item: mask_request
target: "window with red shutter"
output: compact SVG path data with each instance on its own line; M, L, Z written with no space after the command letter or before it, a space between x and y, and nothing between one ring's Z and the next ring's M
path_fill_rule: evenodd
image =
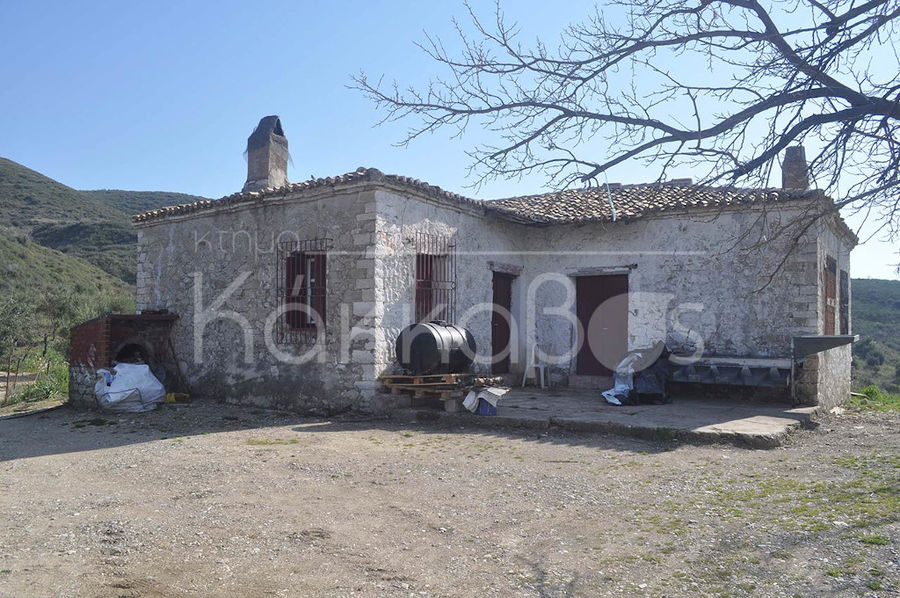
M456 246L449 236L417 233L416 238L415 277L415 317L418 322L430 320L443 320L452 321L455 316L456 268L455 252Z
M850 334L850 281L849 274L846 270L841 270L840 275L840 297L839 301L840 307L840 334L845 335Z
M837 297L836 286L837 270L836 261L831 257L826 257L824 278L825 290L824 327L824 335L831 335L835 334L836 324L836 317Z
M315 341L318 329L324 329L326 321L327 271L327 251L331 246L331 239L314 239L305 241L287 242L279 244L277 255L279 306L285 315L278 321L277 336L280 343Z

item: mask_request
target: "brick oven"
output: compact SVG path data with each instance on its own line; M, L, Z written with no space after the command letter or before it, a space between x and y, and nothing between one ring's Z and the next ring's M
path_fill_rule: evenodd
M145 312L140 314L111 314L90 320L73 328L70 335L69 382L69 399L71 404L80 407L93 408L96 404L93 387L97 379L97 370L111 368L117 363L147 363L169 392L187 392L170 339L172 327L178 318L176 314L157 312Z

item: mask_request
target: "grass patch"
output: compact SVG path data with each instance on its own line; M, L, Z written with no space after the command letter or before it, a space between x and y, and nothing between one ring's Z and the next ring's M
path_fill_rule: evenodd
M280 439L258 438L250 438L246 440L246 445L257 446L266 446L289 445L297 444L299 441L296 439Z
M872 385L865 387L862 391L863 397L853 396L847 404L860 410L866 410L882 412L889 411L900 411L900 395L891 394L884 392L877 386Z
M797 531L820 532L831 528L834 520L844 521L858 530L896 521L900 515L900 487L898 483L896 458L881 455L858 457L843 457L835 459L836 464L850 469L856 474L852 479L810 482L781 477L761 481L751 486L720 485L714 483L707 505L723 516L751 520L776 517L784 528Z
M781 560L790 560L795 556L791 553L786 551L776 551L771 553L771 557Z
M860 543L867 545L878 546L883 546L888 545L892 542L886 536L882 535L875 535L873 536L861 536L859 539Z
M8 404L35 402L47 400L53 398L64 398L68 392L68 366L63 362L51 366L50 372L41 372L34 382L17 390L14 395L9 398Z

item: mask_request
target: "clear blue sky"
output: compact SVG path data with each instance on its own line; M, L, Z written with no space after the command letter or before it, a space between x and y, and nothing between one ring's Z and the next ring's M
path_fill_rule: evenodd
M74 187L180 191L217 198L240 189L247 172L243 156L246 138L262 115L280 114L294 159L290 180L339 174L363 165L412 176L467 195L488 198L542 191L543 179L492 183L476 192L468 187L466 150L479 139L476 131L460 140L449 139L449 132L438 133L406 149L393 147L406 128L402 123L373 128L379 117L372 104L347 86L351 75L363 68L368 74L415 84L427 81L435 66L414 44L426 30L452 40L452 17L466 19L462 2L367 1L333 3L313 2L0 2L0 82L0 154ZM538 35L551 41L566 24L582 19L594 2L570 0L563 5L536 0L508 0L504 5L507 16L519 22L526 43ZM854 251L853 276L898 278L890 264L899 261L896 246L875 242ZM610 175L610 180L639 183L649 178L640 164L624 165ZM474 3L478 11L489 18L493 1Z

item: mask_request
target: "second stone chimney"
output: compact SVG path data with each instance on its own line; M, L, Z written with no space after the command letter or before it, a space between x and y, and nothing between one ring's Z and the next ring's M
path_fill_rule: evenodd
M799 189L804 190L809 188L809 173L804 149L802 145L786 147L782 168L782 188L787 189Z
M242 192L254 191L270 187L280 187L288 184L287 167L289 155L288 150L288 142L284 134L280 120L276 114L262 118L254 131L248 138L247 150L248 174Z

